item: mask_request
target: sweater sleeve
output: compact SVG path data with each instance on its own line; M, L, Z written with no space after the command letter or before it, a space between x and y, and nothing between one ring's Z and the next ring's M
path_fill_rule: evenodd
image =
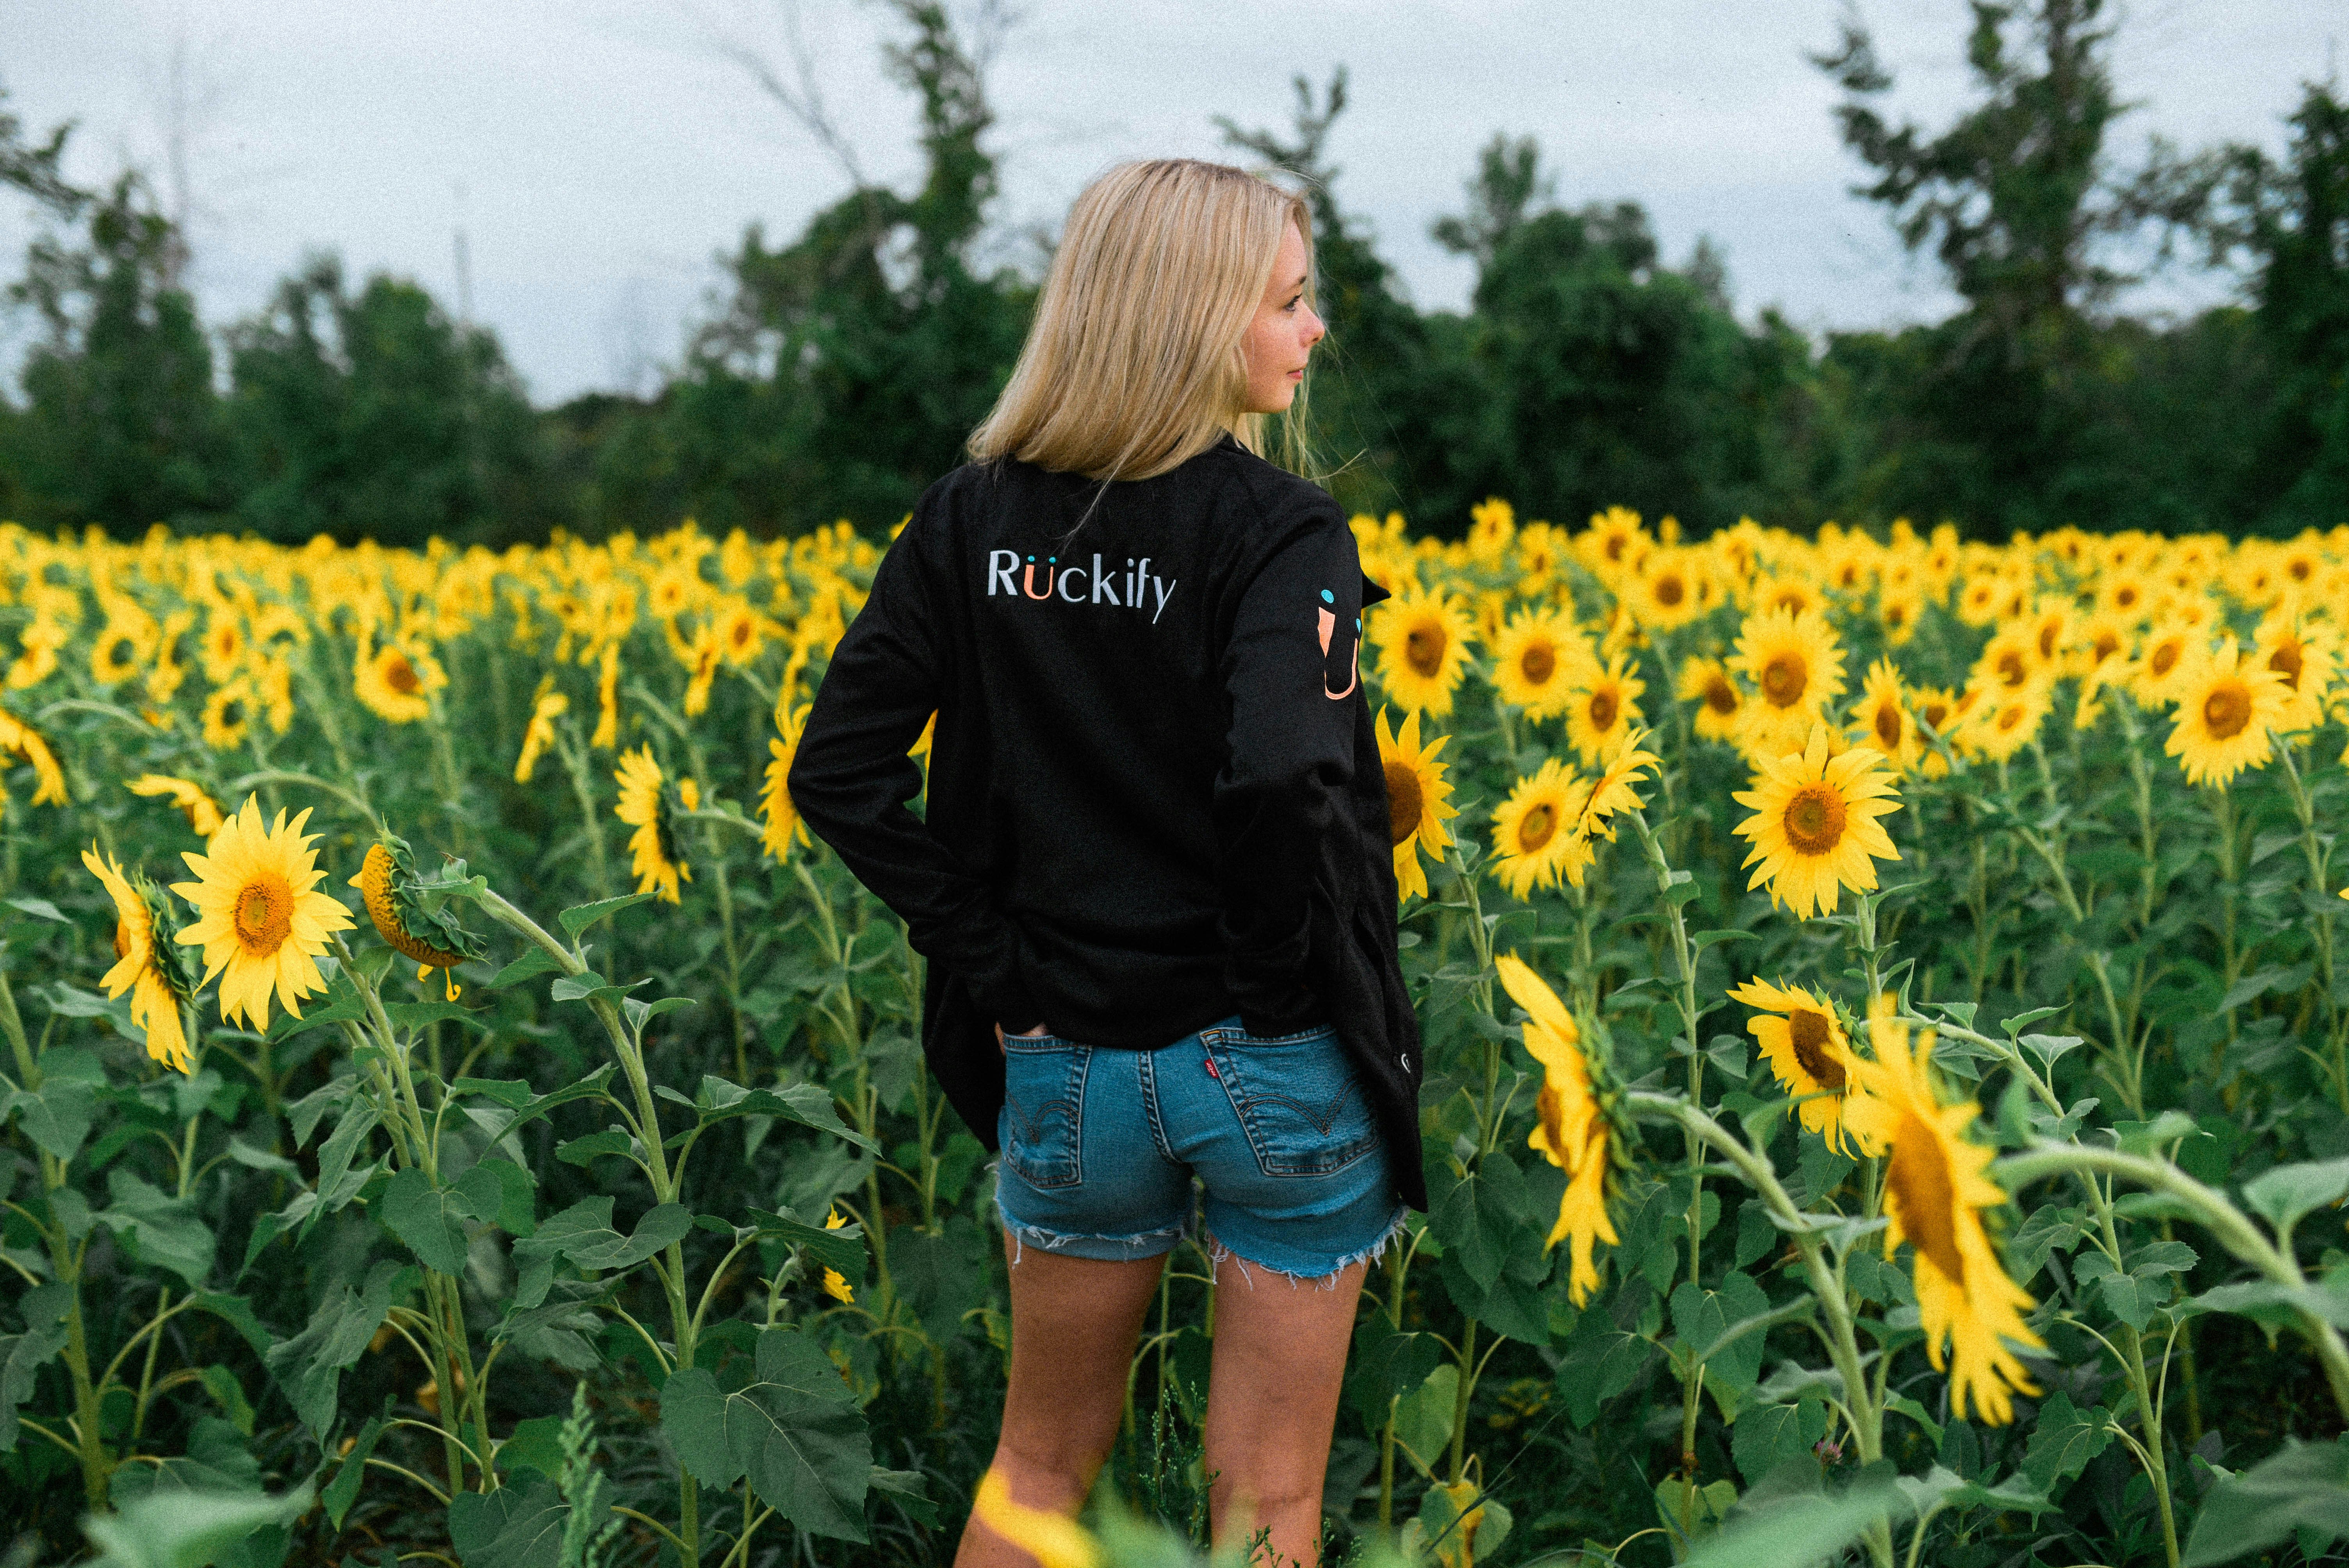
M1330 856L1353 772L1361 583L1356 545L1335 503L1325 501L1278 533L1240 595L1222 672L1230 704L1227 763L1216 780L1214 808L1227 990L1251 1034L1286 1033L1323 1020L1326 1006L1307 978L1314 903L1332 898Z
M916 521L893 544L877 569L867 601L834 649L786 779L792 803L814 832L833 847L851 872L905 922L912 947L965 981L983 1014L1013 1032L1032 1026L1043 1018L1020 975L1018 938L989 886L972 874L905 805L923 789L922 774L907 753L938 704L937 624L927 609L915 542Z

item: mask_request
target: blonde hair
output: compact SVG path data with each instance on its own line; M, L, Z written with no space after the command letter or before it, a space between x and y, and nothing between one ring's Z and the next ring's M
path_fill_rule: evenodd
M1145 479L1166 471L1209 448L1227 430L1250 451L1264 452L1267 416L1243 411L1247 379L1243 341L1268 284L1286 227L1293 222L1307 243L1307 300L1312 288L1312 222L1304 199L1235 167L1186 159L1120 163L1081 193L1071 211L1013 374L988 416L971 432L967 449L979 462L1010 457L1099 480ZM1282 461L1303 468L1306 393L1302 386L1276 427Z

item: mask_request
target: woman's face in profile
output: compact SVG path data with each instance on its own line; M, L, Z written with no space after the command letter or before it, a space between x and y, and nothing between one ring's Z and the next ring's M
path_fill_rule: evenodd
M1325 335L1325 325L1303 298L1309 263L1304 239L1293 221L1286 225L1269 283L1243 342L1248 373L1245 413L1276 413L1288 408L1301 382L1311 347Z

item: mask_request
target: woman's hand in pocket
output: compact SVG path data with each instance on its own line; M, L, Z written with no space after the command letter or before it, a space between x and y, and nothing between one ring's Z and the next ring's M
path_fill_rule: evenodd
M1046 1024L1039 1023L1027 1030L1019 1032L1019 1037L1044 1037L1050 1033ZM1002 1025L999 1022L993 1026L999 1047L999 1055L1008 1054L1005 1045L1006 1032Z

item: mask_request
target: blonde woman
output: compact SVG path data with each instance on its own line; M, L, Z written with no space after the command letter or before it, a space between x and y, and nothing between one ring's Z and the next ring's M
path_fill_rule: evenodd
M833 655L788 782L806 821L904 921L927 966L924 1052L957 1110L993 1149L1011 1287L1012 1366L994 1470L1019 1505L1074 1511L1112 1443L1139 1329L1169 1253L1195 1222L1218 1283L1205 1444L1217 1541L1265 1538L1282 1563L1317 1563L1323 1476L1363 1271L1424 1197L1418 1147L1419 1036L1399 969L1385 783L1356 659L1366 583L1344 514L1325 491L1258 454L1298 451L1305 368L1324 327L1312 308L1311 222L1299 198L1234 168L1178 159L1114 167L1075 201L1014 373L961 467L931 487L876 572L870 599ZM1024 1563L1026 1555L975 1517L961 1540L961 1564ZM906 752L936 711L924 816L906 809L926 783Z

